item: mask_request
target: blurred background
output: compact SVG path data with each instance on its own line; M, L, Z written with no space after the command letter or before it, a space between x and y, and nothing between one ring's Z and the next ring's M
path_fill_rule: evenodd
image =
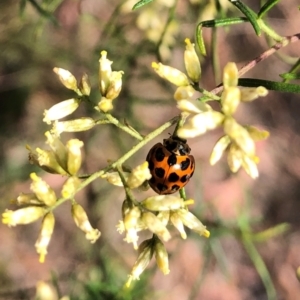
M253 181L242 171L237 174L230 174L225 158L215 166L209 166L209 158L212 148L223 132L216 130L188 142L196 161L196 171L186 189L188 197L196 200L191 209L211 231L211 237L206 239L190 232L187 240L182 240L176 231L172 231L173 238L166 244L170 257L170 274L164 277L157 268L154 260L130 290L124 290L123 286L137 256L131 245L125 243L115 227L121 217L121 205L125 197L123 189L113 186L99 178L82 191L76 199L86 209L92 224L102 232L101 237L93 246L86 240L83 233L75 227L70 212L70 203L66 203L55 210L56 223L45 264L40 264L34 246L41 222L13 228L0 224L0 299L34 299L36 282L43 280L51 283L59 296L68 295L73 299L147 299L170 300L201 299L205 300L300 299L300 286L295 272L300 263L300 117L300 95L270 91L268 96L241 106L235 117L242 123L254 125L269 131L270 138L257 144L260 177ZM10 202L21 192L29 192L29 173L36 172L58 193L65 179L61 176L48 174L29 164L26 146L46 148L44 134L49 128L42 120L44 110L59 102L74 97L73 93L62 86L52 70L55 66L67 69L79 78L85 73L89 75L92 85L91 99L98 100L98 62L101 50L106 50L115 70L124 70L123 87L112 114L121 121L125 121L144 135L150 132L179 113L173 98L175 87L160 79L151 68L151 61L160 61L184 71L183 55L185 37L194 41L196 23L205 20L241 16L240 12L227 1L175 1L157 0L135 12L130 11L136 1L98 0L14 0L0 2L0 169L1 213L7 208L16 209ZM250 24L246 23L219 29L212 35L212 29L203 29L208 53L202 60L202 77L200 85L209 91L221 82L221 72L226 62L235 61L240 68L270 47L269 42L264 36L257 37ZM64 142L73 136L85 141L82 173L92 173L106 166L108 160L116 160L138 142L112 125L101 125L87 132L61 135ZM279 81L279 74L288 72L300 53L299 43L294 43L259 64L244 76ZM267 20L280 36L288 36L300 32L298 0L281 1L269 12ZM138 152L126 164L132 167L143 162L151 146L169 136L171 129ZM217 39L217 61L220 72L212 71L211 41ZM98 115L91 109L82 105L70 118ZM255 11L259 11L260 1L245 1ZM150 191L134 193L139 200L155 193ZM141 241L151 235L145 234ZM222 8L217 10L218 2Z

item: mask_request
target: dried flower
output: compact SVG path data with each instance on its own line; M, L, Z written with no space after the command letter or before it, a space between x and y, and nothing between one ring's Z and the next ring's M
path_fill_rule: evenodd
M196 83L200 80L201 72L201 68L199 58L195 50L195 45L191 43L189 39L187 37L185 40L186 45L186 49L184 53L184 57L185 67L188 75L191 80Z
M57 75L58 75L59 79L65 87L74 91L78 94L80 95L80 92L77 86L77 81L73 74L71 73L67 70L60 68L55 67L53 70Z
M111 66L113 62L107 59L107 52L105 51L101 51L101 57L99 61L99 86L102 96L105 96L110 83L112 71Z
M72 99L65 100L59 103L52 106L49 110L45 110L44 113L44 117L43 121L48 124L51 124L52 121L61 119L73 113L79 106L79 100L77 99L72 98Z
M146 268L150 262L153 255L154 250L153 247L153 239L149 239L142 242L139 247L139 255L135 263L129 276L129 278L126 284L127 287L129 287L133 279L134 280L139 280L139 277L143 272Z
M142 220L143 222L149 230L156 234L160 237L165 241L168 241L171 237L170 233L164 224L151 212L144 212L142 215Z
M94 119L87 117L83 117L83 118L66 121L60 121L62 122L55 121L51 130L54 135L58 136L63 132L77 132L86 131L94 127L96 124Z
M152 65L153 68L158 75L163 78L167 80L177 86L187 86L189 85L189 81L186 75L187 74L185 74L177 69L174 68L160 63L153 62Z
M159 268L163 273L165 275L169 274L170 270L169 269L169 265L168 254L164 245L159 238L156 237L154 241L154 253L157 264Z
M149 197L142 201L141 204L146 208L153 211L166 211L178 209L194 202L193 200L189 200L185 201L181 198L173 195L159 195L155 196Z
M61 166L57 160L57 158L55 154L52 150L45 150L38 148L37 147L35 151L31 149L29 145L25 146L29 152L29 162L38 166L45 171L50 173L57 174L66 175L67 173Z
M62 197L66 199L67 198L73 198L81 182L79 178L75 176L72 176L67 179L62 188L61 193Z
M81 229L86 235L86 239L90 241L91 243L95 243L98 238L99 238L101 234L99 230L97 229L92 228L92 227L89 221L86 213L82 206L78 204L73 204L72 207L72 216L77 227Z
M82 159L81 150L80 150L83 146L83 142L77 139L72 139L68 141L66 145L67 153L67 169L69 173L69 174L74 175L78 172L81 166Z
M57 200L56 195L54 191L46 182L36 175L36 173L31 173L30 176L33 182L32 183L30 187L30 188L36 195L38 199L48 206L52 206L56 201Z
M52 212L48 212L44 217L39 235L37 242L35 244L36 250L39 255L40 253L40 257L39 260L42 264L45 260L45 257L47 253L47 248L49 244L53 232L55 221L55 220L54 216Z
M8 225L9 227L23 224L27 224L32 223L39 219L40 218L46 213L46 209L42 207L34 206L29 206L31 207L27 207L19 209L15 211L9 210L5 210L5 211L2 215L2 223Z
M134 168L128 177L127 182L127 186L128 184L129 188L133 189L138 187L144 183L144 181L148 180L151 178L151 174L148 167L148 163L146 160L145 162L138 166Z
M83 74L83 75L79 83L79 88L82 94L86 96L89 96L90 94L91 89L91 85L87 74Z

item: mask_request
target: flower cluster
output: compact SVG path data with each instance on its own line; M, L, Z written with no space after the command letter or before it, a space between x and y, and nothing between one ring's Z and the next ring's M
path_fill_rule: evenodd
M159 268L165 274L169 274L168 259L167 252L163 243L167 241L172 237L167 226L172 225L178 230L183 240L187 237L184 226L205 237L209 237L210 233L197 217L187 210L187 205L192 204L194 200L184 200L178 196L170 195L159 195L157 196L149 197L140 202L135 205L130 200L126 199L123 203L122 209L123 219L117 226L119 233L125 232L126 235L124 240L129 243L132 243L134 248L138 249L139 255L137 260L130 274L127 286L133 280L138 280L140 275L148 265L154 253ZM153 238L142 242L138 248L137 242L139 238L138 231L147 230L153 233Z
M123 71L112 71L111 66L113 62L107 59L107 54L106 50L101 52L101 57L99 61L100 66L99 71L99 86L102 97L98 104L98 109L103 112L107 112L113 109L113 105L112 103L114 99L118 97L122 87L122 77Z
M216 111L208 104L194 99L196 88L195 83L199 81L201 74L200 63L193 45L186 39L187 46L184 55L185 64L188 76L180 71L171 67L160 64L153 63L154 70L161 76L177 86L174 97L177 102L177 106L182 112L184 118L188 118L187 122L177 131L177 135L182 139L194 138L218 127L222 127L225 133L216 144L211 154L210 163L213 165L219 160L224 152L228 149L228 164L232 172L237 172L241 167L253 178L258 178L258 173L257 164L259 160L255 152L255 141L261 140L267 138L269 134L267 131L261 130L252 126L245 126L241 125L235 120L234 115L240 103L252 101L259 97L266 96L268 92L267 89L261 86L256 88L242 88L238 87L238 71L235 63L229 63L225 66L223 76L223 91L220 98L221 111Z
M22 193L12 202L20 208L16 210L6 210L2 215L2 222L9 226L15 226L21 224L28 224L36 221L42 218L42 223L39 235L35 245L37 253L40 255L40 262L44 262L48 247L55 225L55 217L52 210L67 200L70 200L72 204L71 213L77 227L85 233L86 239L93 243L99 238L101 234L99 230L92 227L89 221L86 213L82 206L77 203L74 198L77 191L81 189L82 181L79 174L82 162L82 156L81 149L85 143L77 139L71 139L65 143L62 142L60 135L64 132L78 132L91 129L98 124L116 123L120 125L111 115L109 119L97 121L89 117L84 117L77 119L62 121L60 120L75 112L82 102L92 103L88 98L91 91L91 87L88 76L85 73L78 82L73 74L67 70L60 68L54 68L54 72L57 74L58 78L65 87L74 91L78 96L63 101L54 105L49 109L44 111L44 116L43 121L53 127L45 133L46 139L46 143L50 149L43 149L39 148L33 149L28 145L27 146L29 153L29 162L36 165L45 171L54 174L59 174L67 177L61 189L61 197L59 198L51 187L41 178L34 173L30 175L32 182L30 188L32 193ZM107 111L113 109L112 102L120 93L122 84L122 71L116 72L112 71L111 66L112 62L108 60L106 51L101 52L99 75L99 87L101 95L98 105L93 108L105 116ZM130 176L131 186L138 184L138 178ZM126 127L125 130L137 135L133 128ZM139 169L137 169L135 174L139 175ZM143 166L142 169L148 168Z

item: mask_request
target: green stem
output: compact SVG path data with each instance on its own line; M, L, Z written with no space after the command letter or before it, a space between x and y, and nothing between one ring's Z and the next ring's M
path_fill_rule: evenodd
M266 24L262 19L258 19L257 22L259 25L262 31L266 34L272 38L277 42L282 42L284 38L279 35L271 28L267 25Z
M126 132L134 137L139 140L143 140L143 137L135 130L131 128L126 125L122 124L118 119L114 118L111 114L107 113L105 115L107 119L112 124L113 124L122 130Z
M143 140L141 141L130 150L117 160L109 165L105 168L94 173L81 183L74 194L75 194L84 188L89 184L109 171L116 168L117 166L121 165L139 150L149 142L160 134L168 128L175 124L179 121L180 117L181 116L176 116L143 138ZM67 198L60 198L49 210L53 210L60 205L71 198L71 197Z
M263 260L252 241L247 236L243 235L242 236L242 241L245 248L257 271L266 289L267 295L269 300L275 300L276 298L276 291L271 278L268 270Z
M128 186L125 178L123 172L121 165L118 165L116 168L118 172L124 187L127 198L129 200L135 205L139 205L139 202L135 200L135 199L132 193L130 188Z

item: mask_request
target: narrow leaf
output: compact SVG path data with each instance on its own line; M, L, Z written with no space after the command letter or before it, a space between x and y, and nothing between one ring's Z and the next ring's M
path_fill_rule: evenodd
M242 78L238 80L238 85L248 87L254 87L263 86L269 90L274 90L282 92L299 93L300 93L300 85L288 83L269 81L268 80L256 79L246 78Z
M136 9L140 8L145 5L152 2L154 0L141 0L135 4L132 9L132 10L136 10Z
M256 14L247 6L241 2L237 0L230 0L231 3L235 6L247 17L249 21L252 25L254 29L257 36L260 36L261 34L261 30L258 23L257 22L256 18L257 18Z
M300 75L298 75L294 73L285 73L278 75L284 79L291 80L300 79Z
M261 8L259 12L258 13L258 17L259 19L264 17L264 16L271 8L277 4L280 0L268 0Z

